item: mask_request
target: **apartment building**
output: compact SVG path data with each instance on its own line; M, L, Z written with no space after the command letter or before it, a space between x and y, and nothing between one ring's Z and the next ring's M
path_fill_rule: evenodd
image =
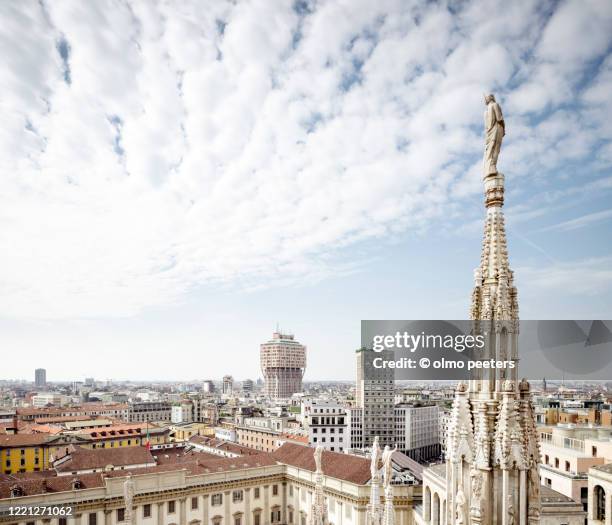
M610 429L600 428L578 427L571 425L560 425L540 432L541 454L540 476L542 485L550 488L583 504L585 511L588 499L588 475L589 469L612 461L612 442L610 442Z
M412 459L422 462L438 458L441 452L439 429L439 408L436 404L418 401L396 405L394 409L395 431L395 442L399 450Z
M308 437L308 443L312 446L320 445L326 450L342 452L350 447L350 437L348 431L348 420L346 408L335 402L322 400L303 400L301 408L301 412L302 422Z
M164 401L140 401L138 402L130 402L128 405L128 421L132 422L171 421L172 411L171 404Z

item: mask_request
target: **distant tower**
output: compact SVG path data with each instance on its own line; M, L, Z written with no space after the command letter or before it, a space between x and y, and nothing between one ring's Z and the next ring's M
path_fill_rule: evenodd
M231 375L227 375L223 377L222 386L222 393L226 395L231 395L233 392L233 378Z
M35 386L38 388L42 388L46 387L46 370L41 368L35 370Z
M205 380L203 383L203 391L206 393L214 393L215 391L215 386L212 380Z
M254 384L252 380L250 379L245 379L242 383L242 388L243 392L253 392L254 388Z
M547 385L546 380L547 379L543 378L542 385L542 389L545 394L547 391Z
M302 391L302 378L304 374L306 365L306 347L295 340L293 335L285 334L277 331L273 333L273 339L260 345L260 361L265 383L264 391L265 395L273 399L283 399L288 398L295 393Z

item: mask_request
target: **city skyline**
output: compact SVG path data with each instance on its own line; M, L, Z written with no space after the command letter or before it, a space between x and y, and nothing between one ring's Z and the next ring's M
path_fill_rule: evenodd
M608 1L551 3L528 2L498 9L471 1L455 12L443 4L362 3L350 10L338 2L319 6L303 1L270 9L262 4L216 4L211 13L182 2L183 17L141 5L107 10L31 3L1 5L9 68L0 73L5 93L0 199L4 217L0 240L8 248L0 261L0 346L29 359L8 361L1 378L31 378L34 365L46 368L50 382L95 376L123 380L259 377L259 347L278 323L309 348L305 381L352 379L361 319L466 318L481 236L481 117L485 104L476 94L493 91L504 107L508 130L500 169L506 174L510 252L521 297L521 318L612 318L611 140L612 10ZM96 40L94 27L121 34L117 41Z

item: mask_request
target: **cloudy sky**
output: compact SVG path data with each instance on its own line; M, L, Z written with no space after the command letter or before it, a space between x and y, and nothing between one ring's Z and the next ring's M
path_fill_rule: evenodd
M480 176L483 92L494 91L505 113L507 133L499 164L507 179L507 211L511 262L516 272L522 318L612 318L612 3L608 0L485 2L416 2L404 0L257 1L9 1L0 2L0 246L0 378L32 378L35 365L47 368L49 378L216 378L229 372L239 379L259 376L258 348L278 323L310 348L306 379L352 379L361 319L465 318L468 310L473 268L478 264L483 213Z

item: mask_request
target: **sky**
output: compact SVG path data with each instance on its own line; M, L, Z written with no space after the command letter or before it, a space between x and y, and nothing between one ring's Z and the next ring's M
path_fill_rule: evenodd
M0 284L0 379L33 377L34 367L46 367L48 380L117 379L198 380L232 374L237 380L259 377L259 345L269 339L277 324L309 348L306 381L354 378L354 350L360 345L360 319L459 319L467 317L474 269L479 263L484 211L481 180L483 93L494 92L503 110L507 129L498 165L506 178L506 214L511 265L515 271L522 319L612 319L612 5L609 0L420 2L407 0L251 1L27 1L0 2Z

